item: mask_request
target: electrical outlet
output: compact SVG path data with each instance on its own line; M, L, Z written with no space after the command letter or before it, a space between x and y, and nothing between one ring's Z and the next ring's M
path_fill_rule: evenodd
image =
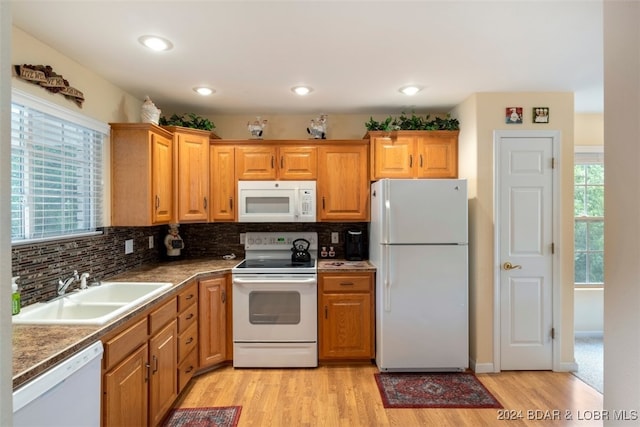
M153 236L149 236L148 239L148 248L150 249L154 248L154 238Z
M245 244L245 233L240 233L240 244L243 245Z
M125 241L125 254L129 254L133 253L134 250L133 241L134 243L133 239L130 239Z
M331 242L332 244L336 244L339 243L339 233L337 232L331 232Z

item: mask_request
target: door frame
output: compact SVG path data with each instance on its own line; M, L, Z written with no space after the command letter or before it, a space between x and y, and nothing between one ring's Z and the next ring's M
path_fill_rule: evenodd
M560 184L561 166L561 132L557 130L544 130L540 131L532 130L494 130L493 142L494 170L493 176L494 206L494 272L493 303L494 307L493 324L493 358L494 372L501 372L501 337L500 333L501 321L500 274L501 270L500 255L501 251L500 236L500 227L501 223L500 212L501 197L499 189L501 164L499 145L502 138L535 137L552 138L552 154L555 160L552 178L552 239L555 244L555 249L552 255L552 323L556 335L552 341L552 361L553 371L561 371L562 327L562 299L560 245L561 239L561 188Z

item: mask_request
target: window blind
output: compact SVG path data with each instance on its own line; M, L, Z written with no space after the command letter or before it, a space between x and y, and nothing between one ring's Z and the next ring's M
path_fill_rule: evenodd
M13 243L17 242L58 237L67 237L74 234L91 232L102 226L103 198L103 143L107 135L99 129L94 129L67 119L74 119L73 114L65 116L63 108L57 116L55 109L49 105L42 109L32 106L33 102L21 102L20 97L13 97L11 107L11 235Z

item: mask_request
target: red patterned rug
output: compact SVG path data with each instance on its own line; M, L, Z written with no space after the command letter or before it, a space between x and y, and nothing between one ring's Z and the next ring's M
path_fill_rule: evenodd
M190 408L179 408L172 411L163 427L233 427L237 426L241 411L241 406L230 406L226 407Z
M502 406L476 377L473 373L465 372L463 373L378 373L374 374L382 399L384 408L502 408Z

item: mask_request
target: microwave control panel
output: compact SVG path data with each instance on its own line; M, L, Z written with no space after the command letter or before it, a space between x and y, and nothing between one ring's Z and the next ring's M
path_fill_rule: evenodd
M309 190L300 190L300 216L309 216L315 214L315 196L313 191Z

